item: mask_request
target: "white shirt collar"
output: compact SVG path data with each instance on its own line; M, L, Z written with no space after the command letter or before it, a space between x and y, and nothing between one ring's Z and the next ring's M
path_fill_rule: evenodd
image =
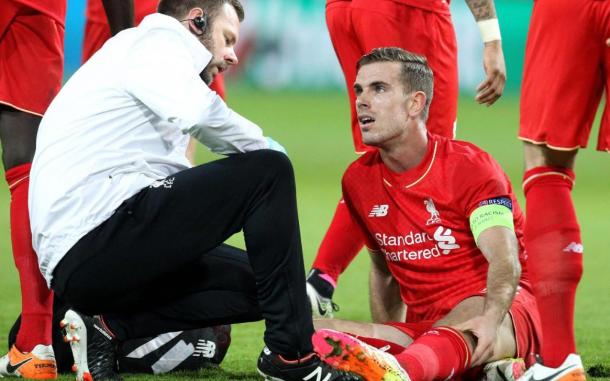
M161 27L174 30L181 34L188 45L194 60L195 68L200 73L209 63L213 57L212 53L187 29L176 19L170 16L158 13L154 13L145 17L137 28L150 29Z

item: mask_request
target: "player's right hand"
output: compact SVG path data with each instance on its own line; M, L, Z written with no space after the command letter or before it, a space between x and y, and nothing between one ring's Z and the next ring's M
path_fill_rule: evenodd
M503 93L506 81L506 70L502 47L500 40L496 40L485 43L483 54L483 60L484 70L487 77L477 88L477 92L475 99L479 104L483 104L490 106L498 100Z

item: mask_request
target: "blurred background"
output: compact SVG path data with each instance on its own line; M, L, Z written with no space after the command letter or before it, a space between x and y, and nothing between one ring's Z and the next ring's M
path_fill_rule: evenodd
M277 90L294 89L304 90L343 89L344 81L327 32L324 18L325 0L244 0L246 17L242 26L238 53L240 64L228 72L227 79L245 85ZM518 91L522 73L524 46L532 4L532 0L495 0L499 16L508 71L508 91L514 93ZM473 93L476 86L483 76L482 65L481 41L478 29L470 12L463 0L453 0L451 6L458 42L460 81L461 89L467 93ZM80 65L86 0L69 0L66 27L66 77L70 76Z

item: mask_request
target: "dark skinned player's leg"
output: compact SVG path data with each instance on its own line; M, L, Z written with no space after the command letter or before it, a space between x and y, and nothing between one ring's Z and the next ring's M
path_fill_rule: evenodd
M21 352L29 352L38 344L51 345L52 306L53 298L40 272L36 254L31 245L31 236L28 207L29 172L35 150L37 129L41 120L40 116L24 112L5 106L0 106L0 141L2 145L2 161L11 195L10 215L13 256L20 278L22 301L22 324L17 337L16 346Z

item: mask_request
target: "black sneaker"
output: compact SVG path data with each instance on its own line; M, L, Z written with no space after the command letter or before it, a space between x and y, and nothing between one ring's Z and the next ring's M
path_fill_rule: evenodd
M306 291L310 302L313 318L334 318L334 312L339 311L339 306L331 300L334 292L334 286L326 279L324 279L326 275L318 269L312 269L307 277L306 284Z
M257 367L259 372L266 380L279 381L366 381L359 376L348 372L338 370L325 363L314 353L309 358L297 363L288 362L280 358L280 356L273 353L265 346L259 357Z
M112 336L104 327L99 318L80 314L73 310L68 310L60 324L64 332L64 341L69 342L74 359L74 365L72 370L76 373L76 381L122 381L122 379L116 371L116 351Z

